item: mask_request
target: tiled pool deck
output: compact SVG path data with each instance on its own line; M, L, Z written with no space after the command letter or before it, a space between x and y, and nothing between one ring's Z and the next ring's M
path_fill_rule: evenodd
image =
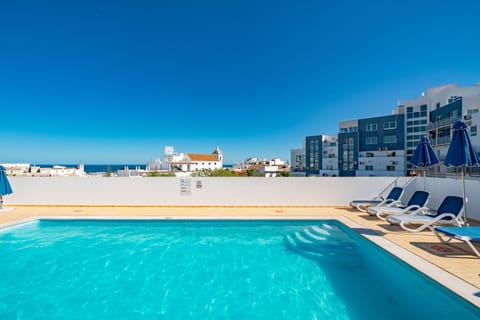
M480 258L473 255L467 246L459 242L454 242L455 246L442 244L431 231L424 231L416 234L404 231L400 227L394 226L347 207L183 207L105 206L17 206L14 211L0 212L0 225L14 224L20 221L29 220L41 217L66 217L70 218L101 217L117 217L121 218L132 217L138 218L169 217L184 218L188 217L225 218L267 218L278 219L282 218L313 219L337 218L342 221L350 221L366 234L378 238L386 239L445 271L454 276L448 281L455 282L459 278L476 288L474 294L474 303L480 306Z

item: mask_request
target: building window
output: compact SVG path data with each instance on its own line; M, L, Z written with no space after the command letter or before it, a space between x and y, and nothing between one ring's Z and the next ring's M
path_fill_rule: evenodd
M354 151L353 149L354 145L354 141L353 137L345 137L342 142L343 146L343 150L342 169L345 171L353 171L354 169Z
M395 166L391 165L387 165L386 167L386 171L395 171Z
M470 128L470 132L471 136L476 136L477 134L477 126L475 125L476 126L471 126Z
M372 124L367 124L366 129L366 131L377 131L378 129L377 123L370 123Z
M462 97L460 96L451 96L448 100L448 102L449 104L462 99Z
M373 166L371 165L366 165L365 168L366 171L373 171Z
M383 143L386 144L393 144L397 143L397 137L396 135L392 135L390 136L384 136L383 139Z
M427 117L427 105L421 105L420 108L420 116L423 117Z
M396 121L386 121L388 122L384 122L383 127L384 130L396 129Z
M369 145L377 144L377 137L366 137L366 144Z
M344 150L345 149L350 149L354 147L353 140L353 138L344 138L342 142Z
M366 153L366 157L374 157L374 153L368 152Z
M307 166L308 170L319 170L320 168L320 148L321 140L319 139L311 139L308 141L307 152L307 157L308 161Z

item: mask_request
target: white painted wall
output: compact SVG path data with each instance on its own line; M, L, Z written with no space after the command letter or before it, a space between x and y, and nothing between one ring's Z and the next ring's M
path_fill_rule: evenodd
M353 177L334 177L256 178L252 177L230 178L191 178L191 194L187 195L181 193L181 179L174 177L131 177L25 177L9 177L14 193L4 197L5 205L13 204L56 204L103 205L283 205L346 205L353 199L371 198L387 187L396 178L390 177L361 178ZM197 188L197 181L201 181L201 188Z
M295 206L333 206L347 205L351 200L372 198L392 184L402 184L409 178L379 177L306 177L284 178L190 178L190 193L181 191L181 179L173 177L132 178L118 177L9 177L14 193L4 197L4 206L15 206L15 204L74 205L172 205L185 206L189 205L262 206L276 205ZM446 195L462 195L461 180L437 178L426 178L426 188L432 195L428 206L436 209ZM480 181L465 180L468 199L467 215L480 221ZM407 202L414 190L423 190L423 177L417 177L406 188L403 199Z
M425 189L430 192L430 199L428 205L431 208L436 210L446 195L453 195L462 196L462 183L461 179L431 178L425 178ZM467 200L467 216L476 220L480 221L480 181L476 180L467 180L465 182L465 189ZM423 177L418 177L415 182L417 190L424 190L424 182ZM406 200L413 193L413 189L410 189L409 192L405 192L404 197Z
M405 152L402 150L390 150L386 151L364 151L359 153L358 162L359 160L358 169L356 172L356 176L403 176L405 173ZM386 169L387 165L393 165L396 169L393 171L387 171ZM365 170L366 166L373 166L373 170ZM395 152L395 156L389 156L391 152ZM366 157L369 153L374 155L371 157Z

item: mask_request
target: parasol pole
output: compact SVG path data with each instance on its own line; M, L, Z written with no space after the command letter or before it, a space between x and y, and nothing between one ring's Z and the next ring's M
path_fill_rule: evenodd
M462 167L462 193L464 201L464 210L463 212L465 225L468 226L467 215L467 205L468 199L466 198L465 189L465 178L464 180L466 167L464 164Z
M426 191L426 167L424 167L423 174L424 178L423 176L424 191Z

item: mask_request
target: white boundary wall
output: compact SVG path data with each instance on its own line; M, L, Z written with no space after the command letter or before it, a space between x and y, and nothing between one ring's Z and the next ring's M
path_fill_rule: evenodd
M233 178L188 178L184 179L173 177L50 177L9 177L14 193L4 197L5 205L12 204L107 205L235 205L243 206L282 205L308 206L316 205L347 205L351 199L371 198L383 190L396 179L391 177L377 178L302 177L286 178L243 177ZM190 181L190 189L184 182Z
M250 178L245 177L233 178L193 178L183 179L170 177L133 178L121 177L9 177L14 193L4 197L4 206L25 205L133 205L146 206L150 205L167 206L338 206L348 205L351 200L372 198L390 186L397 184L401 186L409 178L381 177L332 177ZM462 195L461 180L434 178L426 178L426 189L431 192L429 207L436 209L446 195ZM466 188L468 199L467 215L480 221L480 181L472 181L466 180ZM419 177L407 186L403 197L407 202L414 190L423 190L424 180Z

